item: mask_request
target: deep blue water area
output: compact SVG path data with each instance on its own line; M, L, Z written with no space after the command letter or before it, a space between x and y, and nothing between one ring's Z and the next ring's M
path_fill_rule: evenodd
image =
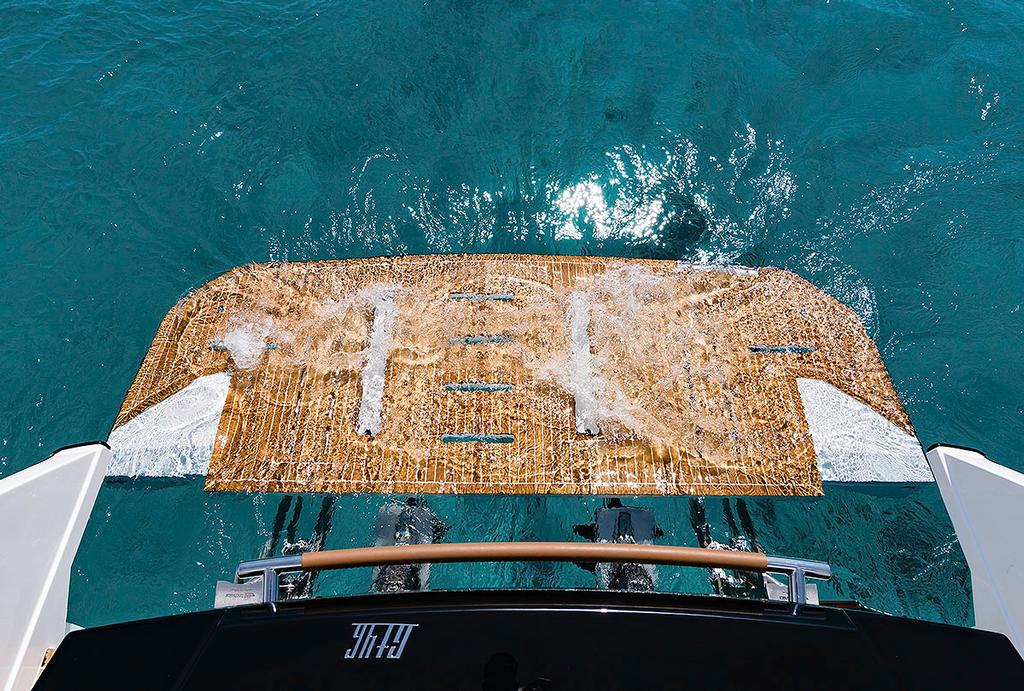
M105 437L162 316L185 293L237 264L432 252L528 252L659 257L785 267L855 308L877 343L924 446L940 441L978 448L1000 463L1024 470L1021 446L1024 262L1024 5L1016 2L771 2L767 0L686 2L184 2L8 0L0 12L0 476L28 466L63 445ZM695 544L702 520L722 544L754 537L768 551L825 559L837 567L832 592L895 613L963 623L970 621L968 572L936 489L927 487L884 495L834 488L821 500L692 498L635 500L654 507L670 544ZM269 546L282 496L203 494L199 481L106 484L75 567L70 618L83 625L210 606L214 582ZM597 499L445 497L428 500L460 539L564 539L594 511ZM594 577L578 568L536 565L436 567L435 587L591 585ZM328 547L369 544L380 496L334 497ZM708 590L707 572L659 571L659 588ZM306 495L292 537L309 537L326 498ZM365 591L369 574L355 571L319 583Z

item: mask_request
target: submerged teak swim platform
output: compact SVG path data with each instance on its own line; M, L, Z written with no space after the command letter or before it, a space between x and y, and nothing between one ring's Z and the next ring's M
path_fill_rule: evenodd
M921 452L876 348L853 311L788 271L695 265L669 261L557 256L471 255L382 258L243 266L217 278L181 300L166 316L117 417L111 441L122 474L149 474L146 464L159 455L155 426L188 441L173 453L183 472L205 472L207 490L317 492L820 495L822 471L844 478L846 458L864 464L900 445ZM884 439L860 450L854 429L832 434L821 424L837 406L869 420L864 429ZM183 455L206 454L198 463Z

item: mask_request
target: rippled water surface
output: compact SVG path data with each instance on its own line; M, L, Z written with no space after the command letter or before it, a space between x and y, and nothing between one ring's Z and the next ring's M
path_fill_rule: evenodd
M980 448L999 462L1024 470L1020 433L1024 270L1024 125L1024 8L1015 2L661 2L620 4L616 2L38 2L11 0L0 6L0 399L0 474L7 475L67 444L104 437L162 316L187 291L239 263L430 252L530 252L643 256L781 266L804 276L857 310L876 340L924 445L942 441ZM326 547L369 544L380 497L297 497L203 494L199 482L106 484L75 567L70 618L83 625L207 607L215 578L228 576L236 562L314 535L318 519L331 520ZM930 487L881 495L832 488L823 500L652 499L667 543L696 544L705 524L716 542L755 541L762 549L830 560L838 571L829 592L893 612L960 623L968 621L968 574L937 492ZM593 513L596 499L447 497L429 500L452 529L448 539L564 539ZM437 566L434 586L591 585L594 577L572 565ZM709 590L706 572L661 571L660 588ZM353 572L320 582L363 591L369 573Z

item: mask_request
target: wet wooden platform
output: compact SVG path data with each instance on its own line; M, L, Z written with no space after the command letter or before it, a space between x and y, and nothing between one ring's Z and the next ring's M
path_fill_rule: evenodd
M775 269L717 270L665 261L510 255L381 258L244 266L219 277L181 300L164 319L114 425L121 425L206 374L230 372L231 381L206 479L207 490L315 492L812 495L823 492L795 378L821 379L862 402L905 430L913 432L875 347L852 311L792 273Z

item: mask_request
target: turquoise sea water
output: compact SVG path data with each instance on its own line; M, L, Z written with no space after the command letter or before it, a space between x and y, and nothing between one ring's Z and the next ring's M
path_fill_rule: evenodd
M1014 2L347 2L10 2L0 4L0 345L0 476L25 467L63 445L104 437L162 316L183 294L238 263L430 252L531 252L664 257L781 266L804 276L857 310L876 340L924 446L939 441L977 447L1004 464L1024 470L1021 454L1024 207L1024 6ZM82 625L208 607L215 579L229 576L236 562L311 536L320 517L332 519L326 547L370 544L380 496L298 497L204 494L198 481L105 485L75 566L70 617ZM755 540L764 550L828 560L837 570L829 592L898 614L966 623L970 578L936 490L928 487L878 496L844 488L807 500L650 499L669 544L694 544L705 521L715 541ZM447 539L564 539L593 513L597 499L446 497L428 500L452 529ZM435 567L434 587L592 585L594 577L574 566L531 565ZM708 591L707 572L661 570L659 588ZM367 571L320 580L319 589L366 590ZM277 538L272 525L284 509L285 525Z

